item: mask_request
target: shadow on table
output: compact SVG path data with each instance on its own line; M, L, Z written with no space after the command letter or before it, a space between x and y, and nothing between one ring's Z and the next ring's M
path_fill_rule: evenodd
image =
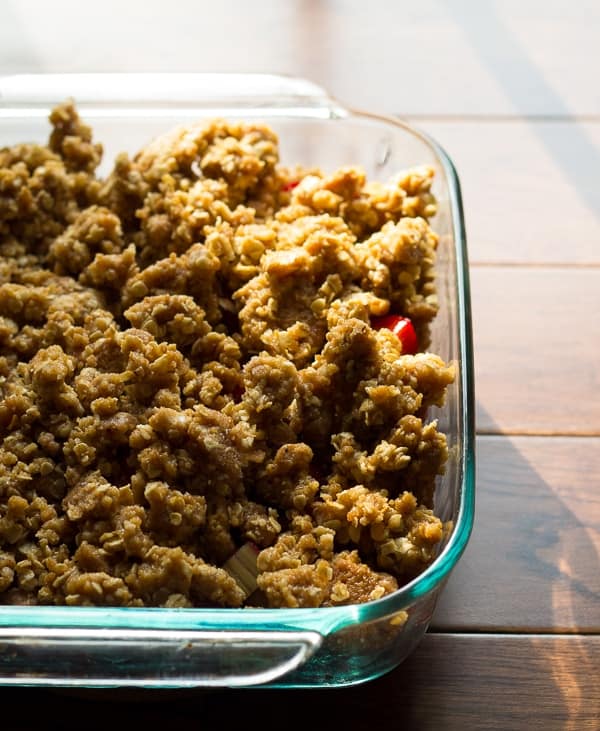
M478 435L477 444L476 516L472 538L443 592L432 621L431 630L437 633L487 634L501 638L511 634L519 645L518 666L502 650L502 639L494 646L501 651L488 657L488 666L479 668L479 672L514 711L516 698L527 708L528 702L543 702L531 696L533 686L523 677L523 682L506 685L506 674L516 676L526 668L532 679L546 678L547 688L542 701L553 708L550 719L563 719L564 725L550 727L581 729L589 726L578 725L593 709L600 715L600 692L595 679L600 671L600 661L583 635L600 632L600 503L597 494L597 458L590 457L592 444L588 437L514 437L499 435ZM478 413L484 413L486 425L494 421L478 404ZM594 698L585 697L592 686ZM556 638L563 643L559 652ZM552 482L543 476L552 474Z
M475 3L470 0L458 0L451 3L439 2L441 10L447 14L461 31L481 61L513 104L516 113L530 119L544 119L546 114L552 121L570 122L571 131L568 147L553 124L534 124L532 129L593 215L600 220L600 187L597 180L597 171L600 167L600 151L583 126L533 61L530 54L506 25L496 10L497 4L491 0L481 0ZM532 107L544 110L545 114L532 115ZM584 7L573 7L573 12L585 13ZM591 162L583 169L580 163L581 159Z
M476 515L471 539L440 600L431 627L443 631L532 632L598 632L600 628L600 506L597 490L597 458L586 459L592 445L589 437L519 437L479 435L477 441ZM544 468L555 477L551 484L543 477ZM485 414L486 424L494 422Z

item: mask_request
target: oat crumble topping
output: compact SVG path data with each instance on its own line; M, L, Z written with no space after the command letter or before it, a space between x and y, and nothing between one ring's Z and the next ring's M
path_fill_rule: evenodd
M427 221L435 212L431 168L414 168L384 183L369 181L361 169L349 166L330 173L285 166L279 159L278 138L266 125L215 120L177 129L151 142L135 156L119 155L105 180L95 173L103 152L70 100L53 109L48 145L20 144L0 152L0 603L186 607L318 607L370 601L394 591L430 564L446 528L434 512L433 487L449 456L445 437L427 417L428 407L442 404L455 369L429 350L429 325L437 312L434 261L438 238ZM371 327L371 319L391 312L410 318L419 339L419 353L407 355L392 331ZM257 589L251 595L224 566L248 542L256 547Z

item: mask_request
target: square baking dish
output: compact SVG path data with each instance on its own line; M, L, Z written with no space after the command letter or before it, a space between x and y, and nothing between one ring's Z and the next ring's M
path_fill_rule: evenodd
M457 377L448 390L445 406L431 410L448 439L450 457L444 474L437 479L434 501L436 515L454 525L431 565L415 579L389 596L364 604L313 609L157 609L38 606L0 606L0 685L186 688L251 686L292 687L348 686L377 677L400 664L420 642L429 625L438 598L469 539L474 518L475 465L474 446L474 395L468 262L459 180L451 161L435 140L401 121L347 108L330 97L323 89L304 79L262 74L80 74L74 75L25 75L0 78L0 147L26 142L46 143L49 131L48 113L57 104L73 97L80 115L104 147L103 165L98 172L104 175L119 151L133 153L156 136L177 125L215 117L268 123L278 135L282 162L330 170L346 165L362 165L369 179L384 180L407 167L426 164L435 168L434 191L439 209L430 223L439 236L436 270L440 310L433 323L430 350L456 365Z

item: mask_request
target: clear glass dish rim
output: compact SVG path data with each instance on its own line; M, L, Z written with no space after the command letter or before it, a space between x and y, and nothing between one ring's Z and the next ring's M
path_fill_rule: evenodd
M460 495L456 521L447 544L428 568L394 593L369 603L336 607L271 609L257 608L234 609L43 606L0 606L0 627L75 628L81 630L98 628L227 630L252 629L270 630L305 629L327 634L347 626L376 620L403 610L429 594L445 581L463 553L472 532L475 506L475 426L471 305L467 245L460 182L453 162L442 146L428 134L393 116L369 112L340 103L319 86L303 78L281 74L245 73L143 73L124 74L114 73L16 74L0 76L0 117L24 114L39 117L49 105L75 95L73 89L88 90L98 83L111 87L113 99L89 97L83 106L113 107L117 116L127 116L132 107L126 94L138 89L133 107L139 109L166 105L200 109L203 115L220 102L239 115L241 109L259 109L263 114L318 119L362 119L398 128L418 138L434 152L447 180L455 251L458 316L458 357L461 394L459 421L463 427L460 441ZM211 98L168 98L173 89L198 88L215 91Z

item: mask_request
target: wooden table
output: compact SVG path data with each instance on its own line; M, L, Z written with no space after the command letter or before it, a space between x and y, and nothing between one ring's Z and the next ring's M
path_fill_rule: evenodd
M22 710L22 720L10 728L30 728L49 713L57 728L80 728L83 715L88 729L133 725L279 729L297 722L312 727L434 729L600 729L600 219L600 6L591 2L569 3L549 0L391 2L356 0L254 0L250 2L127 2L105 0L94 8L60 0L47 4L10 0L2 5L0 73L70 71L260 71L289 73L316 81L348 105L400 116L432 133L453 157L463 185L472 287L477 413L477 514L473 537L439 604L430 631L413 655L389 675L356 688L328 691L226 691L205 694L101 693L93 698L44 690L2 689L1 699Z

